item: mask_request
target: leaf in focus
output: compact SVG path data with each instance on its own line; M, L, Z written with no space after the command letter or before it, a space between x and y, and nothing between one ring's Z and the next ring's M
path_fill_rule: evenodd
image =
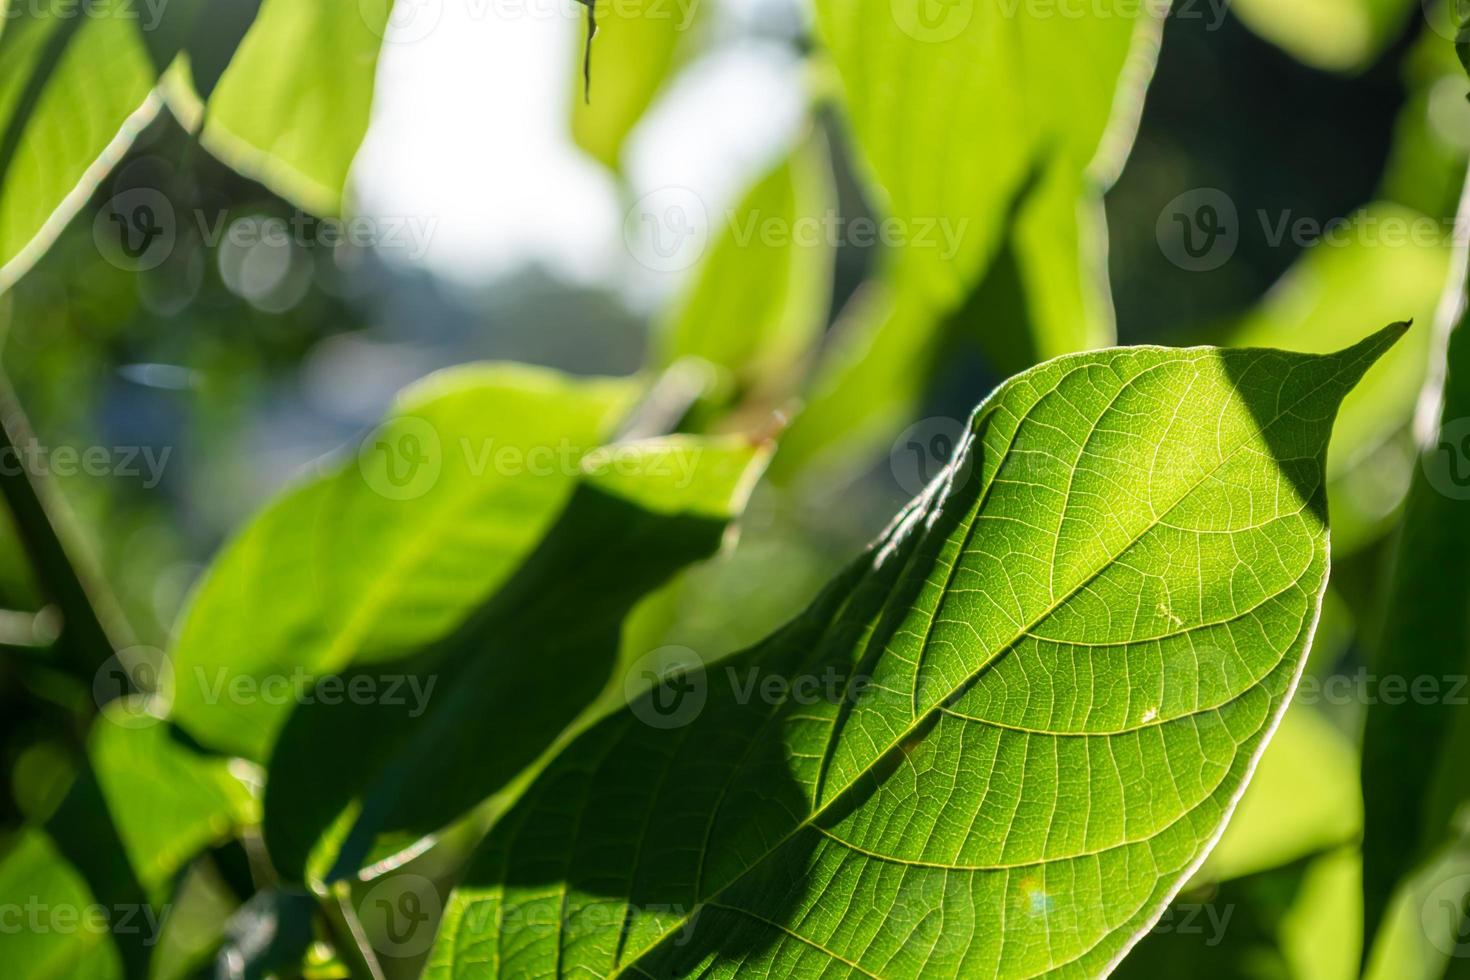
M1413 0L1297 0L1289 4L1268 0L1234 0L1229 10L1259 36L1281 48L1305 64L1324 70L1349 71L1365 68L1397 37L1411 11L1417 11L1419 5ZM1224 8L1218 8L1218 16L1225 16Z
M1199 872L1200 880L1217 881L1240 877L1284 865L1313 854L1353 843L1362 829L1362 804L1358 782L1358 758L1350 741L1315 708L1297 702L1288 710L1259 764L1249 786L1220 841Z
M803 615L755 647L706 669L677 672L569 744L495 827L451 898L426 975L434 980L548 972L712 973L1035 976L1104 975L1154 922L1211 848L1282 713L1304 662L1328 569L1323 470L1332 421L1343 396L1406 329L1400 323L1332 356L1221 349L1116 349L1059 358L1007 381L978 408L957 459Z
M583 63L584 35L577 35L576 79L572 86L571 130L576 144L611 170L618 171L625 142L677 65L681 49L687 46L701 6L700 0L600 0L595 9L597 32L591 48L591 86L584 92Z
M715 554L762 466L767 452L742 437L705 440L674 438L609 446L583 459L584 477L543 541L498 593L443 642L421 652L405 650L403 660L362 669L342 678L346 689L368 678L406 678L406 698L320 699L296 709L270 758L264 834L276 869L289 881L335 881L415 844L506 787L596 699L612 673L624 619L638 602L687 565Z
M1407 489L1413 462L1408 431L1429 359L1434 315L1450 269L1452 250L1441 222L1411 209L1384 202L1373 204L1348 217L1346 229L1328 235L1299 259L1230 336L1232 346L1285 346L1320 353L1338 349L1351 340L1353 322L1407 320L1423 324L1374 365L1343 403L1334 432L1328 470L1334 553L1343 557L1383 534Z
M313 215L343 214L349 170L367 130L381 42L388 29L389 0L338 0L304 3L294 0L265 0L210 95L206 112L197 93L178 83L168 87L170 102L186 126L193 129L204 111L203 144L218 158Z
M822 136L814 131L754 186L738 206L726 213L720 232L686 293L675 305L664 328L660 360L665 367L683 357L698 357L724 370L740 392L772 388L777 397L794 387L806 359L823 333L831 293L834 250L828 219L835 214L836 202L830 163Z
M85 16L66 0L5 0L0 26L0 291L7 290L30 268L87 200L158 106L149 95L156 77L128 0L99 0L89 5Z
M176 689L171 717L209 747L263 762L299 691L308 691L316 676L341 672L351 665L395 657L446 635L508 578L548 530L576 486L581 456L605 442L638 396L638 384L620 380L578 380L523 366L481 365L443 371L406 390L386 422L367 435L357 455L331 463L320 475L284 495L253 520L216 560L185 611L172 653Z

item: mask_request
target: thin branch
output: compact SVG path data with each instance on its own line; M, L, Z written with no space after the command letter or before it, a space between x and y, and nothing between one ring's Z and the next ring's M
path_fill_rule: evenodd
M72 666L88 677L100 670L118 650L132 645L132 637L111 595L95 575L82 571L84 554L73 519L56 490L38 473L29 472L20 447L31 444L31 431L6 378L0 374L0 493L13 516L15 529L42 591L61 613L62 621L60 646L73 660Z

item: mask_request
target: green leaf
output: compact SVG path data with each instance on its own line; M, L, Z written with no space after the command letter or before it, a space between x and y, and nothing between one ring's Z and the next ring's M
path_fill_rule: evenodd
M1354 843L1361 831L1362 814L1357 755L1348 739L1316 709L1298 702L1288 711L1258 766L1251 783L1222 838L1199 873L1200 879L1217 881L1234 878L1285 865L1310 855Z
M597 34L591 49L591 88L584 88L582 48L587 39L579 36L571 120L572 135L577 145L612 170L619 170L624 144L677 65L691 35L701 5L695 0L601 0L595 7Z
M88 199L143 125L157 112L158 102L149 96L156 76L139 34L138 16L126 0L101 0L87 5L86 15L66 0L4 0L4 16L0 20L0 292L8 289L30 268Z
M1353 321L1404 320L1431 324L1450 269L1452 250L1438 221L1413 209L1383 202L1369 205L1348 218L1348 230L1309 249L1232 333L1231 346L1285 346L1321 353L1341 348L1351 339ZM1329 495L1334 521L1333 550L1340 558L1382 534L1407 490L1413 459L1403 446L1428 365L1433 330L1415 330L1372 368L1356 389L1345 399L1334 431L1328 469Z
M623 622L634 605L682 568L715 553L767 454L743 438L707 440L676 438L610 446L585 458L583 478L559 519L514 576L452 635L423 652L404 650L404 660L361 669L342 678L344 691L371 680L379 692L396 679L410 697L320 698L293 713L270 760L264 836L276 867L289 880L331 881L356 874L361 868L410 847L507 786L593 702L613 672Z
M152 895L165 891L173 875L197 854L230 835L239 826L258 822L259 805L234 772L228 759L204 752L181 732L132 704L111 702L89 738L89 754L93 773L138 882Z
M83 928L83 915L96 904L85 880L56 848L44 831L29 828L21 831L0 860L0 895L6 896L6 901L19 903L19 916L35 915L44 927L30 928L23 918L0 931L0 958L15 975L40 980L116 980L122 976L122 962L106 928ZM56 927L56 916L63 916L67 929ZM26 911L25 904L33 904L34 912Z
M264 762L293 702L320 675L342 672L352 665L394 658L444 636L510 576L546 533L575 487L582 455L605 442L638 395L636 382L613 380L580 381L521 366L482 365L441 372L405 391L390 418L364 439L356 456L332 462L320 475L283 496L252 521L212 566L185 614L172 655L176 685L172 717L210 747Z
M238 171L256 179L306 211L320 215L342 214L349 170L368 127L381 41L386 33L391 4L385 0L324 0L307 4L291 0L263 0L251 26L209 96L202 141L212 153ZM167 89L171 103L187 127L195 127L203 110L198 94L176 77Z
M1449 337L1441 365L1425 393L1425 417L1438 420L1422 448L1400 526L1381 628L1373 646L1372 672L1380 684L1368 708L1364 737L1362 780L1365 803L1364 864L1365 933L1371 942L1399 880L1468 829L1462 809L1470 806L1470 784L1463 753L1470 745L1470 711L1463 707L1463 680L1470 672L1470 618L1463 613L1470 605L1470 494L1465 473L1470 428L1470 333L1464 313Z
M818 7L820 30L842 79L845 105L858 146L881 193L879 210L906 226L904 258L913 262L927 293L944 308L955 309L975 287L1009 234L1013 212L1057 190L1067 197L1063 208L1038 205L1063 225L1035 236L1052 238L1076 222L1077 194L1084 177L1094 195L1116 171L1132 138L1139 92L1151 71L1164 4L1142 3L1102 15L1056 16L1054 11L965 0L936 8L914 3L820 1ZM1085 321L1041 326L1042 358L1079 348L1104 332ZM958 245L920 233L927 222L943 223ZM913 111L921 103L933 111Z
M1326 70L1347 71L1367 67L1399 34L1409 13L1420 6L1413 0L1301 0L1288 4L1276 3L1271 0L1234 0L1229 9L1244 23L1263 38L1280 47L1305 64Z
M830 164L822 136L812 132L753 187L739 205L725 214L719 234L687 293L676 304L665 327L660 361L666 366L683 357L698 357L724 370L741 393L764 390L778 399L795 385L804 363L824 328L831 292L834 249L829 218L835 214L836 203Z
M1108 344L1115 333L1106 273L1102 192L1115 178L1132 143L1142 99L1156 57L1164 5L1150 0L1107 15L1054 16L1055 11L970 0L942 4L925 0L842 2L818 2L819 23L842 80L845 108L871 180L876 207L901 241L865 298L839 319L840 334L819 365L810 401L783 443L773 475L784 480L820 459L830 467L866 464L861 455L893 437L956 340L976 340L999 373L1012 373L1051 357Z
M114 701L107 706L88 740L89 764L45 827L24 829L15 848L0 862L0 893L34 903L42 925L36 928L0 929L0 961L26 977L144 977L169 906L173 877L200 852L256 818L256 804L245 786L230 772L228 760L204 755L173 729L132 702Z
M1406 328L1397 324L1338 354L1323 356L1256 350L1132 348L1063 357L1013 378L978 407L958 458L802 616L757 646L722 663L677 672L569 745L495 827L450 901L427 975L432 978L579 972L710 973L1039 976L1102 976L1152 924L1211 848L1281 715L1303 663L1328 571L1322 473L1331 424L1340 400Z

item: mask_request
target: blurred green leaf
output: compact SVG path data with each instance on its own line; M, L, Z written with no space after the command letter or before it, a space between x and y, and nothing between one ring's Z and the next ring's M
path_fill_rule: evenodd
M256 804L245 786L230 772L227 760L205 755L135 702L114 701L107 706L89 738L89 764L44 827L23 829L17 845L0 860L0 894L17 897L29 919L18 929L0 928L0 962L26 977L143 977L148 971L172 897L174 876L204 848L230 836L239 825L256 819Z
M1419 326L1372 368L1344 402L1333 435L1328 471L1335 554L1346 555L1381 535L1405 492L1413 463L1406 436L1428 365L1434 315L1450 269L1452 249L1446 227L1436 218L1393 204L1379 201L1346 218L1344 227L1309 249L1230 335L1231 345L1288 347L1322 353L1343 347L1369 323L1412 320Z
M68 0L5 0L0 26L0 291L6 291L30 268L85 203L143 125L157 112L157 101L149 97L156 75L141 39L137 17L127 0L95 0L84 12Z
M1133 134L1144 84L1151 73L1163 4L1144 3L1106 15L1055 16L1055 11L964 0L956 3L821 0L818 4L820 30L841 77L847 116L874 183L880 212L903 223L901 255L914 264L918 283L941 311L956 309L976 286L1008 236L1011 214L1033 206L1061 224L1059 229L1031 229L1036 245L1075 242L1079 184L1096 196L1119 167ZM1081 321L1037 323L1038 353L1043 358L1105 341L1112 331L1106 310L1091 310ZM1051 289L1075 290L1074 284L1052 282Z
M1125 348L1060 358L1013 378L977 409L958 458L804 614L754 647L717 665L688 664L569 745L493 829L450 901L427 975L432 980L553 972L679 974L752 970L772 975L1103 975L1152 923L1210 846L1280 717L1302 661L1328 567L1321 471L1336 405L1367 368L1403 331L1399 324L1331 357L1256 350Z
M406 849L504 788L592 703L611 675L624 619L635 604L684 566L714 554L762 465L766 453L740 437L717 440L679 438L610 446L584 459L584 476L557 522L518 572L452 636L422 652L404 650L404 660L355 672L342 679L346 690L365 679L402 679L408 697L319 700L297 708L281 734L269 767L265 835L276 868L289 880L331 881L356 875L361 868Z
M824 330L831 292L834 249L830 223L837 207L830 164L822 136L814 132L805 137L787 158L762 177L741 202L724 216L718 235L685 295L675 304L664 329L660 362L664 367L685 356L701 358L726 372L739 393L764 393L778 400L793 389L805 362Z
M627 380L577 380L520 365L479 365L441 372L405 391L388 420L363 439L356 456L332 462L315 478L284 495L252 521L216 560L185 612L172 653L176 682L173 715L185 729L213 748L264 761L291 706L318 676L403 655L449 633L513 573L550 527L577 484L581 456L604 443L632 405L640 386Z
M380 48L388 26L390 0L327 0L305 3L294 0L265 0L209 97L207 111L182 75L172 77L166 89L172 105L186 125L194 129L204 111L203 143L213 154L243 174L259 180L285 199L315 215L336 215L344 212L349 170L367 130Z
M114 701L108 705L89 738L89 756L96 779L130 863L141 885L152 894L167 887L172 876L187 862L210 845L227 838L237 827L258 821L258 803L230 768L230 761L191 744L182 732L148 714L137 704Z
M600 0L596 6L597 38L592 42L590 91L584 92L582 47L586 39L579 36L571 118L572 135L577 145L609 168L619 171L624 143L674 69L690 40L702 0Z
M1372 670L1379 681L1368 707L1364 738L1362 780L1365 801L1364 914L1370 945L1398 882L1466 830L1466 812L1470 805L1470 774L1462 751L1470 742L1470 710L1464 706L1465 680L1470 671L1470 525L1470 478L1464 473L1470 449L1470 332L1462 293L1459 321L1446 340L1437 339L1435 357L1439 362L1426 389L1421 411L1434 427L1415 469L1398 534L1382 626L1372 645ZM1456 265L1456 278L1464 277L1463 260Z
M821 361L808 406L783 444L775 475L783 479L817 458L849 462L887 439L903 424L954 336L974 337L1000 374L1013 373L1049 357L1108 344L1115 334L1106 271L1101 197L1127 156L1156 54L1164 4L1148 0L1114 16L1052 16L1056 12L970 0L838 3L828 0L817 4L822 33L839 71L848 119L871 180L876 207L902 243L885 259L869 295L842 316L841 332Z
M1365 68L1398 36L1410 14L1420 9L1420 0L1295 0L1287 4L1274 0L1232 0L1229 9L1256 33L1306 64L1326 70L1347 71Z
M122 962L104 921L100 928L96 918L85 918L97 902L84 879L58 851L44 831L30 828L21 831L0 860L0 895L17 905L22 921L9 923L0 933L0 960L13 975L48 980L119 980L122 975Z

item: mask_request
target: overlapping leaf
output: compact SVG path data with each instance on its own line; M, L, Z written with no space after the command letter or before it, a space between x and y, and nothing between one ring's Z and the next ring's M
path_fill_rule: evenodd
M842 80L845 111L871 180L875 206L902 241L880 273L882 295L846 318L844 335L817 373L811 404L796 422L776 470L789 473L838 446L854 456L895 432L954 337L974 337L999 371L1009 374L1051 357L1110 343L1114 329L1105 265L1101 191L1115 178L1132 143L1143 94L1156 57L1164 4L1150 2L1060 16L1053 9L1005 0L866 0L855 2L819 2L820 30Z
M1403 331L1398 325L1329 357L1257 350L1132 348L1062 358L1013 378L978 408L959 458L801 618L742 655L673 677L570 744L497 826L451 900L427 975L443 978L552 973L730 974L743 969L771 974L1085 976L1102 974L1130 948L1209 851L1279 718L1304 660L1328 572L1323 467L1332 421L1343 396Z
M513 577L444 642L344 676L342 688L386 693L389 683L402 692L398 697L318 699L293 713L271 758L266 801L265 838L277 869L290 880L328 881L350 876L376 859L403 851L507 786L571 725L608 682L617 658L622 622L636 603L684 567L716 552L767 452L742 437L707 440L679 437L607 447L585 458L582 478L559 519Z
M0 930L0 961L19 975L34 977L143 977L167 909L172 877L199 852L230 835L239 825L256 820L256 803L224 759L203 754L176 731L129 703L111 703L89 739L88 763L56 813L42 827L26 828L0 861L0 878L6 893L30 909L26 928Z
M261 181L283 197L313 214L334 215L343 212L348 173L368 127L380 47L389 29L390 0L330 0L303 4L294 0L263 0L228 65L211 64L201 80L209 98L202 140L212 153L234 168ZM167 90L173 105L190 126L197 125L202 108L195 93L179 81Z
M508 578L551 526L576 485L581 457L606 441L639 392L630 381L579 381L524 367L483 365L442 372L405 392L391 418L367 436L358 453L280 499L256 518L215 562L190 604L172 652L175 681L174 718L212 748L264 761L284 718L317 676L374 660L393 659L446 635Z

